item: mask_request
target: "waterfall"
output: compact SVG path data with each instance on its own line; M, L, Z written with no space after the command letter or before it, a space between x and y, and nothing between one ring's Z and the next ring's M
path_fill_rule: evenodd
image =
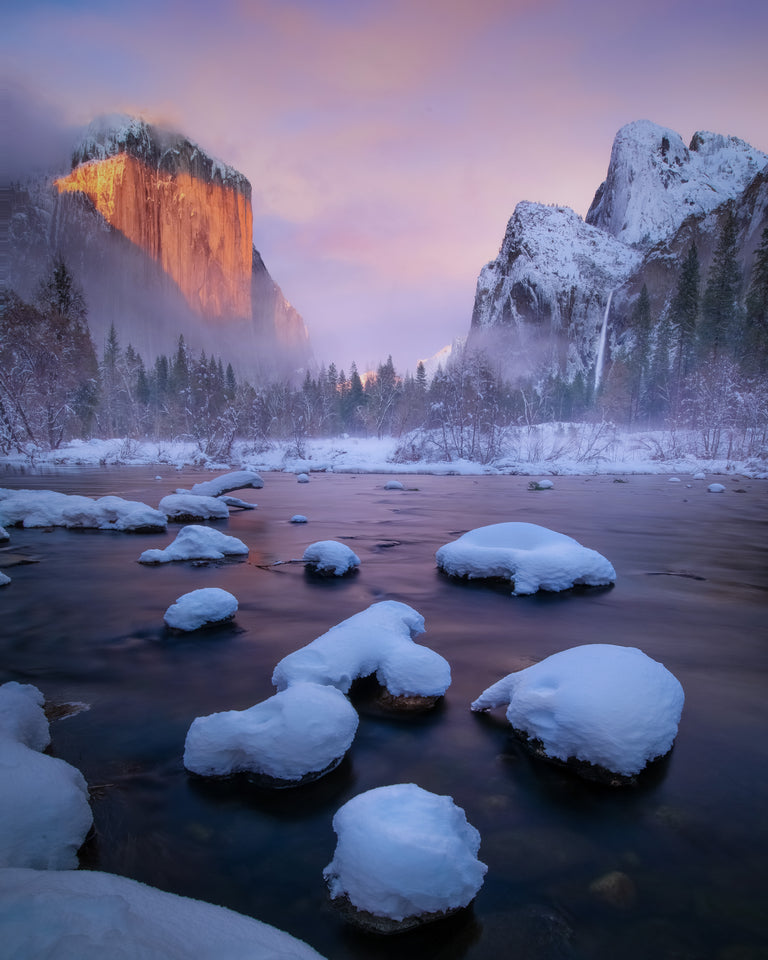
M607 336L607 326L613 291L610 290L603 318L600 334L596 361L594 381L594 388L595 392L598 390L602 376L605 354L605 348Z

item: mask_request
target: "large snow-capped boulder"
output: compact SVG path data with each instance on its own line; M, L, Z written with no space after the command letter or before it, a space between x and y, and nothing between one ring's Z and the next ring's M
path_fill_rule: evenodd
M723 203L740 195L768 161L768 155L737 138L706 132L696 132L687 148L679 133L647 120L639 120L626 125L619 130L614 140L606 179L598 189L586 218L587 222L628 245L646 248L674 234L687 217L705 215Z
M204 627L222 623L232 619L238 608L238 601L234 595L220 588L201 588L185 594L178 598L165 612L164 621L171 628L182 631L191 632Z
M300 940L265 923L212 904L168 893L129 879L97 871L38 871L26 869L0 870L0 923L4 953L9 957L64 957L79 960L137 960L211 960L214 956L234 960L323 960L320 954Z
M198 520L225 519L229 517L229 508L223 500L216 497L187 493L175 493L163 497L158 504L158 509L167 516L169 521L180 522L190 522Z
M353 571L360 565L360 558L346 545L334 540L325 540L310 544L305 550L302 558L306 566L314 572L324 575L341 576Z
M395 698L424 698L426 707L443 695L451 683L450 666L444 658L427 647L415 643L413 638L424 632L424 618L410 606L397 601L382 601L343 621L304 647L284 657L275 668L271 681L280 691L296 683L305 681L335 686L346 694L355 679L375 675L379 683Z
M661 664L638 649L608 644L589 644L559 652L532 666L506 676L484 691L471 705L473 711L484 711L507 705L506 716L515 731L524 736L535 751L547 759L571 763L580 774L596 779L604 779L604 771L613 782L632 779L652 761L669 753L675 739L684 703L683 688L675 676Z
M228 556L246 556L250 549L239 539L225 534L213 528L192 524L181 529L173 542L163 549L155 548L144 551L139 558L139 562L149 564L170 562L180 560L220 560Z
M333 858L324 871L331 898L353 922L381 933L392 933L444 917L468 905L482 886L487 868L477 857L480 845L480 834L467 820L464 812L450 797L432 794L411 782L372 789L353 798L339 809L333 819L333 827L338 839Z
M36 527L59 526L70 528L91 528L132 532L161 532L167 528L167 519L164 514L141 502L131 501L115 496L106 496L95 500L86 496L64 494L54 491L0 489L0 523L12 526Z
M585 547L569 536L532 523L520 522L506 522L474 529L440 548L435 555L438 567L452 576L474 579L508 579L514 583L513 595L533 594L540 589L550 591L562 591L578 585L601 586L614 583L616 578L615 570L608 560L595 550Z
M62 760L42 753L50 741L48 722L44 714L42 693L35 686L10 682L0 686L0 867L28 867L47 870L66 870L77 866L77 853L93 823L87 785L79 770Z
M315 780L334 769L341 761L352 743L358 726L358 715L343 693L332 686L299 682L244 711L227 711L196 718L190 727L185 742L184 765L187 770L202 776L222 776L242 772L253 774L265 785L273 787L292 787Z

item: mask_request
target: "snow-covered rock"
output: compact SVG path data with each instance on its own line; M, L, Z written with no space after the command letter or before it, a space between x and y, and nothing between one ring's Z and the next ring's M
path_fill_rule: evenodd
M313 543L306 548L302 558L306 565L316 572L321 574L341 576L357 568L360 563L359 557L347 546L337 541L327 540Z
M524 522L507 522L476 528L440 548L436 554L437 566L452 576L470 578L502 578L514 581L514 595L531 594L540 589L551 591L562 591L577 585L601 586L615 582L616 574L613 567L605 557L568 536L538 525Z
M229 556L246 556L250 550L241 540L227 535L216 529L199 525L190 525L182 528L173 542L163 549L155 548L144 551L139 558L140 563L162 563L180 560L219 560Z
M712 483L707 488L708 492L717 493L721 493L726 490L725 486L719 483Z
M740 195L755 176L768 162L768 156L738 138L697 131L688 148L678 133L647 120L628 123L618 131L614 140L606 180L598 189L586 218L587 223L605 231L625 244L646 247L672 235L687 217L709 213L721 204Z
M0 587L8 584L11 582L11 578L6 575L0 571Z
M305 473L299 473L296 478L298 483L309 483L310 479L309 475Z
M254 471L243 470L228 473L211 480L201 482L193 485L190 491L180 490L175 491L179 493L189 492L195 495L217 497L235 490L247 488L261 489L264 485L262 477Z
M313 780L335 768L349 749L358 727L358 715L343 693L333 686L299 682L244 711L226 711L194 719L187 734L184 753L184 765L186 769L203 776L221 776L241 772L256 774L271 786L293 786Z
M303 524L308 522L307 517L301 514L296 514L291 517L289 522L295 524Z
M183 494L175 493L163 497L158 505L158 509L167 516L169 521L182 522L189 522L198 520L225 519L229 517L228 505L216 497L193 494Z
M529 489L539 491L552 489L554 485L553 481L548 479L537 480L539 481L534 480L529 483Z
M43 871L11 869L0 871L0 927L4 951L8 957L27 958L58 957L73 960L206 960L216 957L238 960L323 960L322 956L303 942L265 923L212 904L167 893L130 879L96 871Z
M201 588L180 596L165 612L164 621L170 627L177 630L192 632L206 626L224 622L233 618L238 608L238 601L231 593L219 588Z
M410 782L372 789L353 798L339 809L333 819L333 828L338 838L333 858L323 872L333 901L347 901L356 912L344 911L349 918L381 932L391 932L442 917L468 905L482 886L487 868L477 857L480 845L480 833L467 821L464 811L456 805L451 797L433 794Z
M384 485L384 489L389 491L394 490L405 490L403 483L397 480L388 480Z
M0 686L0 867L29 867L46 870L70 869L77 866L77 854L92 824L87 784L79 770L62 760L42 753L50 741L48 723L43 710L44 697L37 687L10 682ZM3 930L4 948L8 944Z
M683 687L672 673L638 649L607 644L588 644L557 653L532 666L506 676L487 689L471 705L473 712L508 705L506 716L513 728L531 740L543 756L560 761L580 761L629 779L643 770L647 764L669 752L676 736L684 702Z
M444 658L427 647L415 643L413 638L424 632L424 618L410 606L397 601L381 601L343 621L304 647L288 655L277 664L271 680L279 691L301 681L332 685L347 694L354 680L375 674L378 681L393 697L413 697L436 698L444 694L451 682L450 666Z
M69 495L47 490L22 490L0 489L0 523L12 526L36 527L59 526L71 528L90 528L138 532L157 532L166 530L168 520L164 514L141 502L125 500L116 496L106 496L96 500L81 495Z
M0 542L8 541L10 537L4 527L0 526Z
M256 508L257 504L246 501L239 498L226 495L223 495L219 498L220 502L227 504L227 506L244 510L251 510Z

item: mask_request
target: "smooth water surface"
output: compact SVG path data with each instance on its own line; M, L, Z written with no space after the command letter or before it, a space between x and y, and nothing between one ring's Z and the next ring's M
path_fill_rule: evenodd
M288 474L264 474L265 488L240 492L259 507L215 525L247 542L251 551L246 563L138 565L141 550L166 544L176 535L136 535L94 531L12 529L8 550L40 562L5 568L13 582L0 591L0 679L35 683L50 701L85 701L91 710L52 724L52 752L80 768L90 784L97 834L83 852L83 866L125 875L177 893L227 906L287 930L332 960L521 958L755 960L768 956L766 861L768 857L768 482L728 478L724 494L709 494L701 481L668 482L668 477L556 477L553 491L529 492L527 477L408 477L403 491L384 491L385 476L316 474L304 485ZM362 718L350 755L336 771L314 784L291 791L266 792L246 782L205 781L186 774L182 764L184 737L194 716L245 708L272 695L271 671L279 659L377 600L404 600L425 616L427 632L419 639L450 660L453 682L442 705L430 716L392 719L363 690L354 701ZM632 788L616 789L590 784L528 757L510 737L502 711L474 716L468 706L495 679L568 647L595 641L637 646L671 670L684 686L686 702L675 749ZM363 789L408 781L453 798L482 836L480 857L490 869L472 908L456 917L398 937L378 938L348 928L329 905L321 872L334 853L333 813ZM541 523L603 553L618 571L616 587L514 598L505 585L454 581L435 570L436 548L471 528L510 519ZM154 467L0 472L0 486L44 488L96 496L110 493L156 505L162 496L206 477L201 471ZM162 613L179 595L202 586L224 587L240 600L234 624L186 636L173 635L163 626ZM270 564L300 557L308 543L325 539L346 541L362 559L359 573L344 579L316 580L299 564ZM614 870L628 876L620 903L607 903L589 886ZM296 512L309 517L306 526L288 523Z

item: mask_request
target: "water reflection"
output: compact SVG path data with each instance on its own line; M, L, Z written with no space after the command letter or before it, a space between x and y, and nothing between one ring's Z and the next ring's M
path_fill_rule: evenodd
M302 486L291 475L269 475L254 497L258 510L237 512L216 527L244 540L252 550L246 562L142 566L136 559L148 547L163 546L175 536L13 529L9 546L40 561L11 568L12 584L0 592L0 680L35 682L51 700L88 702L92 709L52 724L53 752L81 768L90 785L97 832L84 851L83 866L107 870L239 910L288 930L334 960L437 958L476 960L502 956L596 960L672 957L755 960L767 946L764 866L768 849L767 703L765 483L743 480L739 496L707 497L704 488L675 492L662 476L613 485L612 478L559 478L551 497L528 494L526 477L420 477L416 489L382 499L380 477L318 475ZM200 781L182 768L183 739L194 716L250 706L272 695L271 670L281 658L378 599L401 599L425 615L427 632L421 639L451 662L453 682L438 711L405 719L386 715L369 683L352 691L361 725L347 760L320 782L272 793L247 781ZM673 671L685 688L686 704L674 752L628 788L615 789L574 779L567 771L534 760L511 736L502 711L473 715L468 706L492 681L567 647L602 641L639 647ZM454 799L480 831L488 876L470 912L399 937L377 938L349 928L329 905L321 873L336 845L330 821L337 808L361 790L408 780ZM435 569L434 551L464 530L504 520L525 520L558 529L607 556L618 572L616 587L512 598L509 584L454 580ZM110 493L156 505L161 496L202 479L201 472L147 468L4 472L0 484L99 495ZM178 596L202 586L222 586L239 599L236 621L189 637L167 631L161 615ZM306 545L327 538L349 543L362 560L354 577L317 579L300 564L268 565L301 556ZM594 896L594 883L614 871L629 877L637 896L621 906ZM298 512L310 519L301 527L288 522Z

